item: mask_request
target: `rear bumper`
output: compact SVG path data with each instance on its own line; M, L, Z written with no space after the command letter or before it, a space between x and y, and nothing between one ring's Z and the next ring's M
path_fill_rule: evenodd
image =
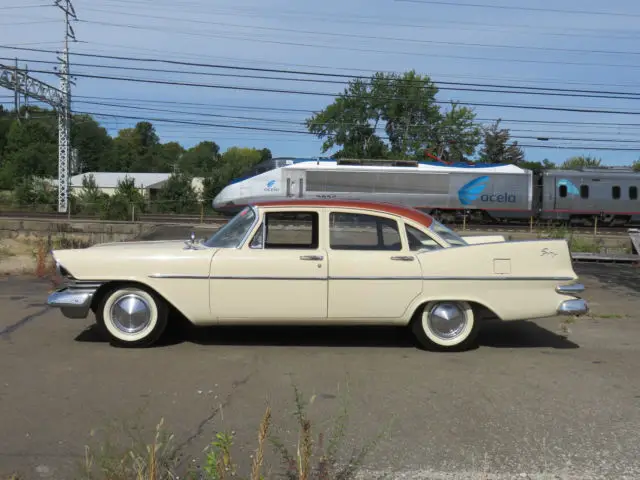
M582 299L570 299L562 302L558 308L557 313L560 315L582 315L588 313L589 309L588 305L586 301Z
M575 298L576 295L583 292L585 288L583 284L576 283L574 284L556 286L556 292L563 295L574 296L574 298L564 301L558 306L557 313L560 315L576 316L588 313L589 309L587 302L583 299L579 298Z
M50 306L59 308L64 316L68 318L86 318L90 310L92 299L98 287L74 288L64 287L52 293L48 296L47 303Z

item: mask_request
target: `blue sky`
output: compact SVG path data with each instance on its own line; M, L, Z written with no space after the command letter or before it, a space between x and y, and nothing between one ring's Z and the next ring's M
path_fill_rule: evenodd
M329 0L319 3L281 0L73 0L79 20L73 24L78 42L72 45L72 52L167 59L248 67L292 69L368 76L375 71L415 71L430 75L434 81L463 82L640 93L640 52L636 46L640 37L640 4L631 0L615 0L605 3L588 0L563 0L539 3L499 0L445 0L429 3L388 0ZM521 144L572 148L525 148L528 160L537 161L546 158L558 163L575 154L600 156L605 164L628 164L640 157L639 127L640 109L640 99L612 99L442 90L438 99L506 105L474 107L479 119L501 119ZM181 86L158 85L77 77L72 110L112 116L96 116L112 135L142 119L163 119L304 131L299 123L332 100L328 97ZM211 126L170 124L152 120L163 142L178 141L188 148L202 140L214 140L224 149L231 146L269 147L275 156L321 156L321 141L310 135L243 130ZM108 65L220 73L266 75L270 74L72 56L72 62L97 66L71 66L74 73L226 85L275 88L334 93L343 91L344 85L111 69ZM61 48L63 32L62 13L53 6L37 6L54 0L0 0L0 44L52 50ZM53 65L35 61L55 61L55 54L0 48L0 64L16 56L31 69L53 72ZM620 110L639 114L589 113L511 108L507 105L521 105ZM486 5L617 13L624 15L569 13L485 7ZM57 86L56 76L42 72L33 75ZM591 150L577 147L624 147L632 151ZM0 90L0 103L12 104L10 90ZM472 3L483 7L459 6L454 3ZM556 140L552 137L576 138L581 140ZM540 123L549 121L572 122L567 124ZM546 143L536 137L551 137Z

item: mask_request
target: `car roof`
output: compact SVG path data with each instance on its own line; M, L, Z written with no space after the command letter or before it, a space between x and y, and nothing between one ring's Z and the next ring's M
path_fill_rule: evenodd
M433 217L415 208L390 203L350 200L326 200L300 199L298 200L283 200L258 202L251 204L260 207L328 207L347 208L369 210L405 217L429 228L433 222Z

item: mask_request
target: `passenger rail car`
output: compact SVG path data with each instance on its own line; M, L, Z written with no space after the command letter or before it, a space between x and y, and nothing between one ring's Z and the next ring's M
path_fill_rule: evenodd
M549 170L540 174L512 165L444 165L436 162L275 158L258 164L242 178L235 180L221 191L213 201L214 210L233 214L250 203L291 198L324 199L355 199L365 201L390 202L419 208L445 222L454 221L466 213L468 221L490 223L513 222L528 222L532 218L543 221L590 225L597 219L601 225L624 225L640 221L640 201L638 197L640 174L631 172L613 172L600 169L568 170Z
M592 169L582 170L550 170L543 172L536 193L541 201L540 217L544 220L557 220L574 224L592 225L597 217L600 224L612 226L621 226L640 222L640 199L638 194L640 186L640 173L619 171L617 172Z

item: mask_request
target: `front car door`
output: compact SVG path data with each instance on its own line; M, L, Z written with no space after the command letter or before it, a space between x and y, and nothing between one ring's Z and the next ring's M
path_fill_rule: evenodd
M325 320L327 316L327 283L328 263L321 230L322 210L288 209L277 210L265 209L258 223L243 246L236 249L221 249L215 254L211 264L210 295L212 312L221 323L243 320L248 322L293 323Z
M328 317L332 320L345 320L351 322L374 323L378 320L400 320L412 302L422 291L422 275L420 263L415 253L408 246L402 222L392 215L362 213L354 211L336 209L330 212L327 219L329 235L327 250L329 257L329 268Z

